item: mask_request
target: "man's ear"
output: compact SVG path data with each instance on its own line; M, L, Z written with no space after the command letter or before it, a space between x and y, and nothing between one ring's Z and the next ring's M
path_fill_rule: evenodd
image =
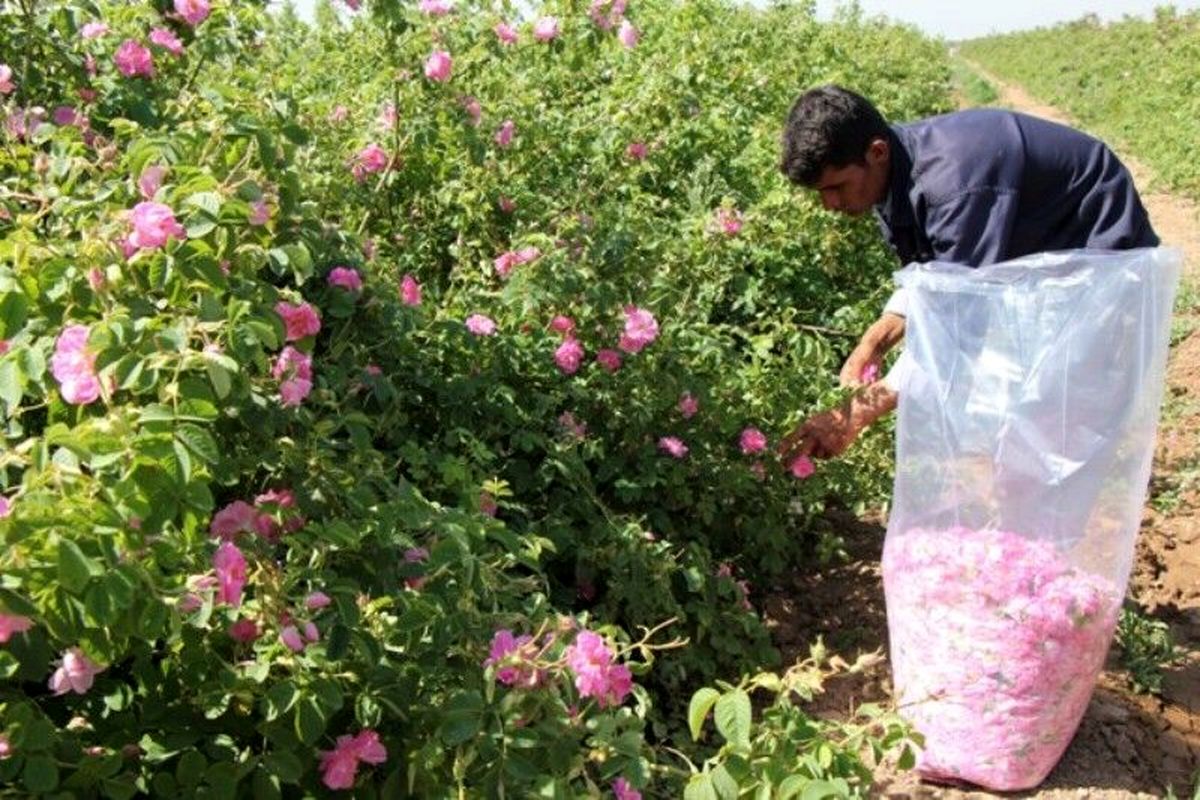
M887 163L890 155L890 143L884 138L878 137L871 140L865 154L865 159L868 165L878 165Z

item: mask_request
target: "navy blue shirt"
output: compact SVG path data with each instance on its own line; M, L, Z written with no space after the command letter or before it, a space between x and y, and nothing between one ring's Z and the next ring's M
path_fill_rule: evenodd
M885 236L904 263L939 260L979 266L1039 252L1079 248L1124 249L1159 245L1128 171L1102 142L1071 128L1024 114L994 109L974 109L892 126L890 187L883 201L874 207Z

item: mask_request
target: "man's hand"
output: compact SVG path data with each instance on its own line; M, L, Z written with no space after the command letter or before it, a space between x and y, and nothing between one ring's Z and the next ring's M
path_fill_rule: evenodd
M853 424L852 417L847 408L836 408L811 417L781 441L778 450L784 461L788 462L801 455L824 459L836 457L846 450L857 437L861 430Z
M865 333L843 366L839 375L839 381L842 386L859 386L872 383L881 375L883 356L903 338L905 327L905 318L896 314L884 313Z

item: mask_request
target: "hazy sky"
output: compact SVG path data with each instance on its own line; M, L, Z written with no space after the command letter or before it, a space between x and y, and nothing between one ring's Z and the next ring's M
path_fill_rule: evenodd
M990 0L986 2L965 2L961 0L860 0L860 6L869 14L881 13L916 25L931 34L957 39L1035 27L1076 19L1091 11L1104 19L1118 19L1127 13L1147 17L1157 5L1164 5L1164 0ZM817 0L818 14L821 18L829 17L839 0ZM293 0L301 16L310 19L314 0ZM1180 10L1200 8L1200 0L1180 0L1173 5ZM631 0L630 6L636 16L636 0Z

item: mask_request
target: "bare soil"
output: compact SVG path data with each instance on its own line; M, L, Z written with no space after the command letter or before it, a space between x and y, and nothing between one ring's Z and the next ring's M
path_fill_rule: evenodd
M1085 797L1103 799L1174 796L1190 799L1200 788L1200 686L1200 317L1180 320L1180 331L1192 330L1172 349L1162 424L1129 594L1146 615L1168 623L1176 642L1189 652L1183 662L1166 671L1161 696L1135 693L1114 647L1075 739L1045 783L1036 790L1011 796L1050 799ZM831 650L851 662L860 654L887 650L887 631L880 567L884 530L879 521L844 515L833 518L845 539L849 561L813 574L798 575L762 601L775 638L788 661L805 657L809 643L820 635ZM1155 185L1150 171L1112 144L1133 173L1153 223L1164 243L1183 249L1186 263L1184 282L1200 283L1200 214L1195 203L1166 192L1144 190ZM834 678L812 708L819 715L845 717L860 703L890 701L890 678L886 659L862 673ZM989 798L996 794L923 784L914 774L883 766L876 772L877 796L889 798ZM1072 125L1066 115L971 65L998 89L1001 105Z

